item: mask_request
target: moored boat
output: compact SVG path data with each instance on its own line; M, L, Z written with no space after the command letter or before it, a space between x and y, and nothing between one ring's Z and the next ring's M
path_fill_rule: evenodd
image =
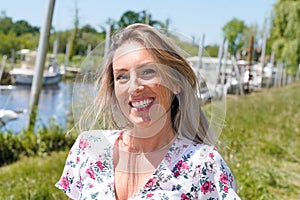
M34 69L36 57L37 57L37 52L24 49L20 51L21 59L21 67L12 69L9 73L11 76L13 84L31 85L33 81L33 78L35 74L35 69ZM61 81L62 73L60 69L60 67L53 57L49 55L45 64L46 65L44 70L43 77L43 85L57 84Z

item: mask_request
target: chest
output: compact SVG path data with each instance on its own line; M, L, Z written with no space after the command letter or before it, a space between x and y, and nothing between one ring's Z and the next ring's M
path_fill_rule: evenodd
M138 193L140 189L144 189L146 184L151 176L153 174L151 173L128 173L120 171L115 171L115 185L116 199L121 200L126 200Z
M161 163L163 159L166 152L154 153L145 155L145 154L132 153L121 151L114 151L114 181L116 196L118 200L128 199L136 194L141 190L145 188L148 182L156 171L158 167Z

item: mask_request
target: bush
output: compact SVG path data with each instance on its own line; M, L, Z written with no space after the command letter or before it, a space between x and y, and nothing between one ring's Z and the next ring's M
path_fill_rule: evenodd
M11 163L19 159L23 156L29 156L49 154L49 152L69 149L74 142L76 138L72 135L65 135L66 131L53 122L52 121L48 127L44 126L37 129L36 133L29 131L22 131L18 134L14 134L11 132L0 133L0 166Z

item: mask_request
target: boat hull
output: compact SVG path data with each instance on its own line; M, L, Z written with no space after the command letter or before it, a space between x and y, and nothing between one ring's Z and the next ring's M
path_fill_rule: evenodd
M30 85L32 84L34 75L30 73L21 73L11 72L10 75L11 73L12 80L14 84L25 85ZM58 84L61 80L62 75L59 73L52 73L50 74L44 74L43 77L43 85L45 85Z

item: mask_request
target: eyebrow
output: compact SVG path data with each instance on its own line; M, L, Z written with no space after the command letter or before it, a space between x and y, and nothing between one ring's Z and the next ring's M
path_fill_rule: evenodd
M154 62L147 62L145 63L144 63L136 67L136 69L139 69L144 67L148 65L155 64ZM129 71L127 69L123 68L118 68L116 69L115 69L112 71L116 73L124 71Z

